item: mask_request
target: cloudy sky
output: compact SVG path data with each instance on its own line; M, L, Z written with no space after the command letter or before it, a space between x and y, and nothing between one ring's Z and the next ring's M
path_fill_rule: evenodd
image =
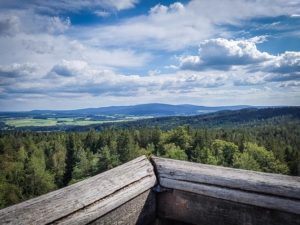
M160 0L32 0L0 0L0 111L14 111L38 109L72 109L118 105L132 105L146 103L192 104L209 106L234 105L300 105L300 0L184 0L180 1Z

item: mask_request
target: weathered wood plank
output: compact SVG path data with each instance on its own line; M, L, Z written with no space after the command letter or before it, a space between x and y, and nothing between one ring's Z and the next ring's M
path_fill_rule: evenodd
M238 224L245 225L262 225L260 224L269 225L291 225L300 224L300 218L299 214L294 214L271 209L234 202L230 201L197 194L189 192L175 190L171 193L167 192L156 194L158 195L157 208L157 215L161 218L175 220L197 225L205 225L209 224L220 225L234 225Z
M193 225L193 224L180 221L173 220L169 219L157 218L156 221L151 224L152 225Z
M51 223L60 224L85 224L98 218L114 209L149 189L156 183L156 178L151 164L144 155L138 158L120 166L78 183L19 204L0 210L0 224L47 224Z
M173 160L154 157L153 156L152 161L158 176L159 183L164 187L177 189L190 192L231 201L279 210L293 213L300 214L300 178L281 175L264 173L220 167Z
M190 192L194 193L222 199L240 203L263 207L292 213L300 214L300 201L296 200L266 195L260 194L253 192L247 192L240 190L219 187L211 185L206 185L194 183L191 183L183 181L173 180L164 178L161 182L162 186Z
M153 191L149 190L131 200L117 208L93 222L90 223L90 225L108 225L106 224L113 225L146 225L151 224L155 221L156 217L156 195Z

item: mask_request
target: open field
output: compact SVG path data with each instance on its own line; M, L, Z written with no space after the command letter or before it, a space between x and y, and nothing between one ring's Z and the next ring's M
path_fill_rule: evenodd
M153 117L145 116L146 117L141 116L133 117L135 116L127 117L122 117L118 118L118 117L109 116L101 120L91 120L91 118L87 117L78 117L64 118L66 117L60 118L52 118L38 119L30 117L31 118L6 118L0 119L0 122L5 123L5 125L18 128L19 127L28 127L55 126L61 126L65 125L69 126L76 125L82 126L95 124L99 124L113 122L120 122L131 121L148 118L152 118Z
M55 126L57 123L57 121L50 119L45 119L47 120L41 119L37 119L27 118L25 119L18 119L14 120L14 119L7 121L6 122L7 125L16 127L31 126Z

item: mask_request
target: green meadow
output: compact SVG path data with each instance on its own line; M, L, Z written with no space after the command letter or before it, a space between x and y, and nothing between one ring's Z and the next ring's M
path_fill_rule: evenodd
M77 117L67 118L63 117L65 118L47 118L43 119L27 118L16 118L2 119L1 122L5 122L6 125L16 127L16 128L21 127L26 127L30 126L35 127L49 126L76 125L82 126L94 124L99 124L113 122L120 122L137 120L146 118L150 118L148 117L124 117L120 118L116 117L110 117L99 121L91 120L91 118L85 117Z

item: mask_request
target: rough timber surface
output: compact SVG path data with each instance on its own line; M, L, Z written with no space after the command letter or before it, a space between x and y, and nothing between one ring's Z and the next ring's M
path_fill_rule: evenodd
M189 192L196 194L202 195L234 202L277 210L296 214L300 215L300 177L295 177L273 174L243 170L193 163L161 158L153 157L151 159L156 171L157 178L161 186Z
M300 217L299 215L266 208L243 204L221 199L214 198L189 192L174 190L172 193L166 192L158 194L157 211L158 217L192 224L201 225L213 224L214 225L262 225L293 225L300 224Z
M117 208L111 212L101 217L94 222L88 223L91 225L146 225L151 224L155 221L156 217L156 195L153 191L149 190Z
M156 179L152 166L145 156L142 156L113 169L100 174L88 179L61 189L10 207L0 210L0 224L63 224L86 224L93 221L148 190L155 185Z

